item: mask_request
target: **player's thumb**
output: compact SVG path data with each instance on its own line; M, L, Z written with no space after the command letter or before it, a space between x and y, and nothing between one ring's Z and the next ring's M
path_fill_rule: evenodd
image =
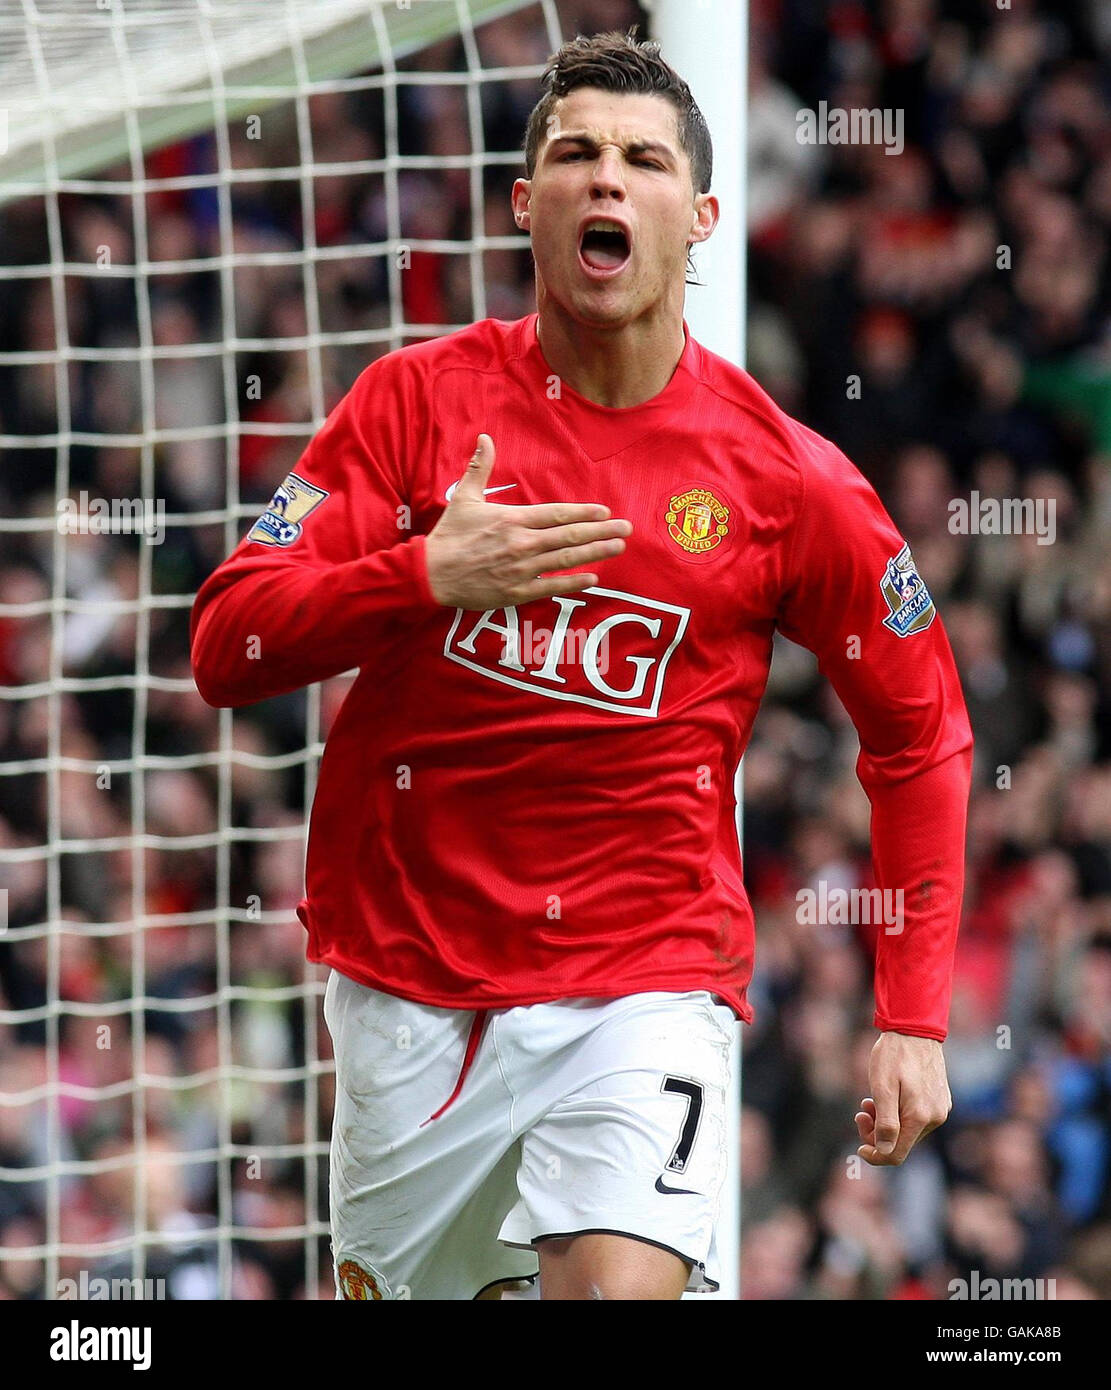
M882 1094L878 1090L875 1096L876 1116L874 1131L874 1144L879 1153L887 1156L894 1150L898 1141L900 1130L897 1095L892 1093Z
M483 432L478 437L475 451L468 463L466 470L455 491L455 496L478 501L483 500L483 490L491 474L495 459L495 449L492 437Z

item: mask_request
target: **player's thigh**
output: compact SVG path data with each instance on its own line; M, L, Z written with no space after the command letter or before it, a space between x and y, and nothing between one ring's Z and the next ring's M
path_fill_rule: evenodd
M679 1299L687 1288L692 1265L671 1251L623 1235L592 1233L564 1239L546 1239L538 1245L540 1292L542 1300L595 1300L610 1299L666 1301Z
M703 1288L726 1167L726 1102L734 1021L730 1010L702 990L685 995L654 993L611 1002L599 1011L597 1026L587 1030L561 1061L561 1096L525 1135L519 1184L523 1195L509 1222L520 1231L521 1209L527 1210L529 1237L541 1258L541 1297L546 1296L545 1269L552 1289L573 1279L581 1297L675 1297L681 1268L690 1271L689 1288ZM554 1256L545 1256L550 1241Z
M496 1238L498 1224L515 1197L513 1145L508 1123L508 1101L492 1060L477 1056L455 1101L434 1119L456 1086L474 1014L425 1006L368 988L333 971L326 990L325 1015L336 1054L336 1095L330 1158L330 1216L339 1296L362 1300L382 1298L470 1298L493 1279L532 1273L527 1259L504 1261Z

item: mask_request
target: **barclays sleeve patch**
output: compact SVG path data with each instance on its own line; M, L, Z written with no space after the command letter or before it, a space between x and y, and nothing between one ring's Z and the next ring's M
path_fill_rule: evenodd
M904 545L897 555L888 560L880 585L889 612L882 624L899 637L903 638L928 628L936 615L933 600L913 561L909 545Z
M249 532L247 540L271 546L289 546L296 542L302 534L304 521L330 494L291 472L276 490L266 510Z

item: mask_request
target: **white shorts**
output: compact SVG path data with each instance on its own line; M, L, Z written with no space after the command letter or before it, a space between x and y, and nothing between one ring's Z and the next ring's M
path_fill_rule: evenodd
M330 1216L338 1298L471 1299L493 1284L531 1278L539 1271L535 1244L549 1238L600 1231L632 1236L674 1252L691 1265L690 1292L718 1287L714 1225L726 1168L725 1116L734 1012L707 992L648 992L615 999L573 999L477 1013L428 1006L377 991L332 971L323 1008L334 1045L337 1073L330 1170Z

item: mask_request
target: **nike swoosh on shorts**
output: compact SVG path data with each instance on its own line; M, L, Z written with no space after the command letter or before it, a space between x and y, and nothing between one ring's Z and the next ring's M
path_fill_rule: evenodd
M664 1184L661 1176L657 1178L655 1185L656 1191L662 1194L669 1195L702 1195L687 1189L681 1189L669 1187Z

